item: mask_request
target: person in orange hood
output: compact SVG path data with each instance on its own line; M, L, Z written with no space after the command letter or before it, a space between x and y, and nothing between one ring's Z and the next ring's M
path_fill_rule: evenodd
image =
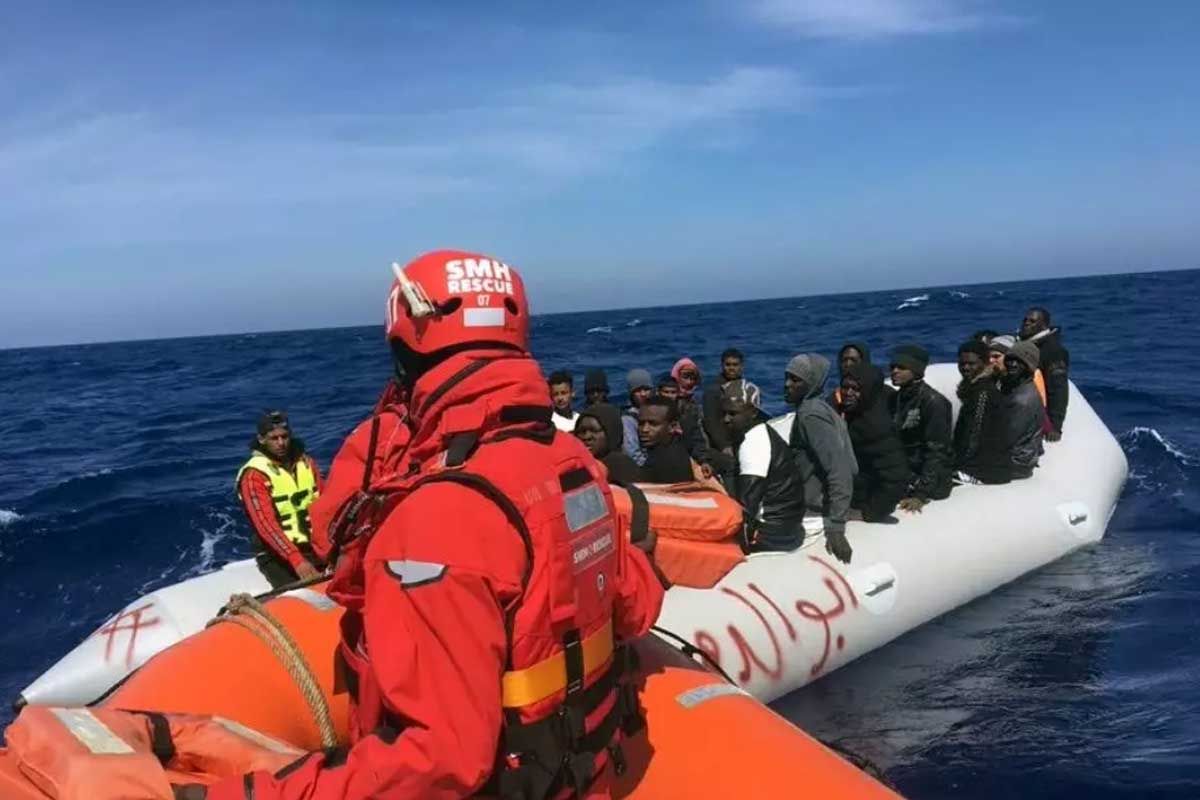
M396 475L374 481L376 519L347 541L343 527L332 530L341 552L329 595L345 606L340 649L352 698L351 746L343 751L314 753L277 774L256 773L212 786L208 800L345 800L467 797L481 791L506 798L605 797L608 770L622 770L621 736L637 724L637 696L626 680L625 641L644 634L659 614L664 593L646 557L626 541L598 465L577 438L554 430L544 376L528 351L529 309L517 270L494 258L460 251L435 251L396 271L388 305L387 335L406 389L412 437Z

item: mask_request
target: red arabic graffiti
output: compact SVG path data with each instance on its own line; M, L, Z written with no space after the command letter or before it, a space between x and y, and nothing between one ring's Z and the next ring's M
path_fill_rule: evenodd
M809 667L810 676L815 677L824 671L834 648L840 652L845 646L845 637L840 633L834 636L832 622L859 605L855 592L843 575L824 559L810 555L809 560L821 566L829 574L823 578L823 583L833 597L834 605L824 609L805 597L795 601L794 606L802 619L816 623L823 628L824 644L821 654ZM756 652L740 629L734 624L727 625L726 630L741 658L741 665L736 679L743 684L750 680L756 667L773 681L781 680L785 671L785 657L779 638L764 612L744 594L728 587L721 587L720 592L734 598L750 610L766 632L773 652L766 660ZM776 602L769 597L755 584L747 583L747 593L755 595L770 608L782 623L783 631L791 641L796 641L798 634L796 627ZM697 630L693 637L697 647L717 664L721 665L721 650L717 638L706 630Z
M134 609L123 611L112 620L97 631L95 635L106 635L105 650L105 659L106 663L111 660L114 641L119 632L129 632L126 644L124 660L127 668L131 667L137 635L140 630L151 627L160 623L161 618L144 616L153 606L153 601Z

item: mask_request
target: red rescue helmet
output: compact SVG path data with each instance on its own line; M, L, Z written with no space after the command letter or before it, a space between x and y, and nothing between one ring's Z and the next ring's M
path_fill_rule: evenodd
M459 349L472 345L498 345L528 352L529 309L522 280L514 268L489 256L454 250L441 250L423 254L402 268L393 262L395 279L388 297L385 333L389 341L419 356L428 356L449 348Z

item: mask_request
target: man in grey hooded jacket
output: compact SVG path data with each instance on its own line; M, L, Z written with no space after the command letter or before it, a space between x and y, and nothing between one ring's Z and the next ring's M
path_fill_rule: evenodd
M784 390L786 401L797 410L771 422L772 427L786 439L793 450L804 480L806 502L809 510L822 515L827 550L842 562L849 563L853 552L845 536L845 527L853 490L853 482L857 466L844 422L821 396L830 366L829 360L814 352L796 355L786 366Z

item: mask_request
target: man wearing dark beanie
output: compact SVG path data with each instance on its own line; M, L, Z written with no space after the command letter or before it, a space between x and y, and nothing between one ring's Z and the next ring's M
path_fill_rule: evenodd
M944 499L950 495L953 471L952 409L949 400L923 381L929 361L929 352L916 344L906 344L896 348L891 355L891 381L898 391L889 398L893 421L904 445L912 475L906 495L899 503L900 508L910 512L919 512L928 501Z

